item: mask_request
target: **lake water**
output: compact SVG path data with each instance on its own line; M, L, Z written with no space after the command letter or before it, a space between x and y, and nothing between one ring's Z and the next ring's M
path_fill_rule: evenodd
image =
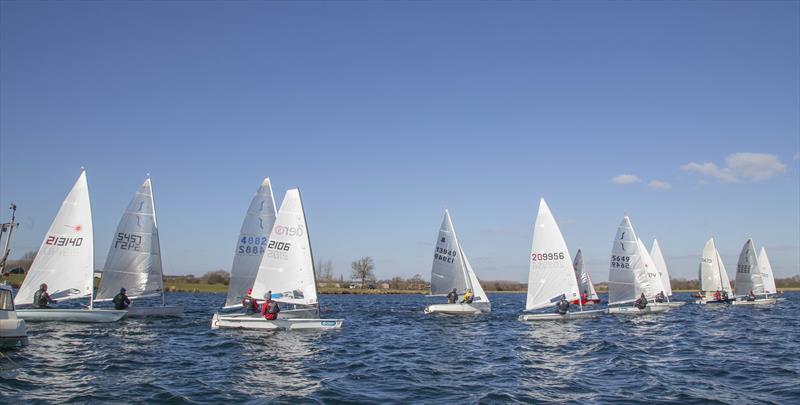
M115 324L29 323L30 345L22 350L5 351L0 359L0 403L19 403L23 401L232 403L477 403L584 402L619 403L649 402L670 403L798 403L800 399L800 293L786 293L787 301L766 309L726 306L687 305L665 314L631 318L608 317L572 322L523 323L516 320L525 302L524 294L491 294L493 313L475 317L424 316L423 306L442 300L420 296L321 296L324 316L345 318L342 331L272 332L210 329L211 314L225 301L222 294L171 294L166 300L187 306L183 319L125 320ZM677 294L677 300L689 300L687 294Z

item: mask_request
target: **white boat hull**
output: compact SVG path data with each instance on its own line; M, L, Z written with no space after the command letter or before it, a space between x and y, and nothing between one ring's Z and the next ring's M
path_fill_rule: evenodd
M98 323L113 322L117 321L126 315L127 311L123 310L83 309L54 309L17 309L17 316L29 322L53 321L70 322L79 322Z
M660 305L656 305L648 304L644 309L640 309L636 307L631 306L619 307L609 307L607 310L609 314L620 315L642 315L660 313L666 312L670 310L670 306Z
M245 314L221 315L217 313L212 317L211 324L212 329L224 328L245 329L282 330L291 330L314 329L320 330L335 329L341 328L343 319L319 319L315 318L305 319L299 318L283 319L279 319L272 321L266 320L261 314Z
M437 304L428 306L424 309L424 313L429 314L436 313L454 315L471 315L491 312L491 307L490 303L474 303L470 304L464 303L455 303L453 304Z
M521 321L557 321L581 319L592 318L604 315L607 312L604 310L592 310L588 311L580 311L572 312L570 311L563 315L556 313L524 314L517 318Z
M181 317L184 311L184 307L180 305L173 306L161 306L147 307L133 306L129 307L125 316L126 318L139 317Z
M28 345L28 341L26 324L24 320L15 318L8 319L0 319L0 347L6 348L15 347L19 347Z
M774 298L761 298L753 301L739 300L732 302L733 305L749 305L753 306L762 305L771 305L777 303L778 299Z
M653 303L647 304L650 306L665 306L671 308L680 307L686 304L686 302L680 301L671 301L673 302Z

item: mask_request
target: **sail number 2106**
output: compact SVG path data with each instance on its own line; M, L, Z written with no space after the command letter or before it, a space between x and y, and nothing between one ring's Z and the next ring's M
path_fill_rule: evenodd
M559 260L565 260L566 256L564 252L556 252L552 253L531 253L531 261L538 261Z

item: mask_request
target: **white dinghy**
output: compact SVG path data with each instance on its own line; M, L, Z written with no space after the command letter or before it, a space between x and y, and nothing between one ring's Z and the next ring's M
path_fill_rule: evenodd
M748 239L743 247L738 260L735 287L735 294L738 298L732 303L735 305L764 305L775 304L778 299L770 297L765 291L762 273L762 268L758 261L752 239ZM746 298L751 291L756 296L755 300Z
M765 249L762 245L758 258L758 262L764 287L764 291L767 296L774 296L778 293L772 268ZM783 301L786 299L782 297L775 297L777 301Z
M128 309L127 317L177 317L183 315L183 306L177 305L166 306L159 237L151 179L148 177L136 192L123 214L114 235L104 267L95 302L111 301L121 288L125 288L127 295L133 303ZM136 299L161 297L161 306L138 306Z
M459 303L437 304L428 306L423 310L427 314L435 313L452 315L465 314L474 314L487 313L491 311L491 304L480 284L457 238L448 210L446 208L439 232L432 264L430 296L446 296L455 287L457 294L461 295L470 289L473 294L473 303Z
M609 303L608 314L639 315L666 312L671 308L667 306L650 305L655 299L657 285L660 291L661 282L659 274L642 242L638 239L628 216L626 215L619 227L613 243L609 272L609 281L608 285ZM632 303L642 295L645 295L649 305L642 309L631 305L622 305Z
M565 241L556 221L544 199L541 199L533 232L533 239L530 258L528 288L525 312L533 311L553 306L563 298L570 302L578 299L580 311L568 311L564 314L556 312L523 314L518 319L522 321L536 321L567 320L596 317L604 314L606 310L598 310L584 311L580 301L580 292L571 257Z
M224 309L241 308L243 299L248 298L248 292L254 284L262 258L267 248L269 237L276 219L277 213L270 179L265 177L252 199L242 224L236 247L229 285Z
M320 319L315 276L309 233L299 190L295 188L287 191L271 232L265 253L260 264L252 290L252 297L264 297L272 290L271 298L278 303L293 305L311 316L304 318L294 317L267 321L260 313L223 315L218 313L212 316L211 329L224 328L237 328L283 330L306 329L341 329L342 319Z
M729 303L731 300L718 299L713 296L717 292L723 292L732 297L733 293L725 267L720 255L716 248L713 236L706 243L703 250L699 268L700 291L699 296L695 303L700 304L708 304Z
M667 266L658 242L655 238L650 252L650 256L661 277L663 292L665 296L666 302L658 303L656 305L666 305L672 307L679 307L687 304L684 302L672 301L671 297L673 295L670 278Z
M581 249L578 249L573 264L575 275L581 294L581 298L578 300L573 300L570 304L581 305L587 305L598 304L600 303L600 299L591 280L590 276L586 269Z
M127 311L93 309L93 282L94 266L93 233L90 203L85 171L82 169L80 176L62 204L42 243L40 248L15 298L16 307L31 306L35 293L44 282L48 285L48 291L53 299L60 301L85 298L89 297L89 307L85 309L39 308L28 309L22 308L17 309L17 316L27 321L111 322L117 321L125 315Z

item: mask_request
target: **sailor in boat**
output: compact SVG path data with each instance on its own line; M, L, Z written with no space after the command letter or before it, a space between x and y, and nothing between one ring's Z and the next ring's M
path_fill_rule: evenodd
M455 304L458 298L457 290L456 288L452 288L454 289L447 295L448 303L449 304Z
M468 289L464 295L462 299L461 303L471 304L473 301L474 297L473 293L471 289Z
M721 291L719 290L717 290L713 295L714 301L721 301L722 299Z
M243 298L242 302L242 306L247 314L254 313L258 311L258 305L257 301L252 296L252 288L247 290L247 295ZM272 292L269 292L270 297Z
M280 309L277 302L271 299L272 294L269 290L265 297L265 301L262 307L261 313L266 319L271 321L276 320Z
M728 302L730 301L729 296L727 292L728 291L723 290L721 294L721 299L726 302Z
M49 309L51 308L47 305L51 303L54 304L58 302L52 299L47 292L48 287L46 283L42 283L39 290L34 294L33 304L33 308L42 309Z
M665 300L665 295L663 291L662 291L655 295L655 301L658 303L663 303Z
M634 306L639 309L642 310L646 308L647 304L647 300L643 292L640 297L634 302Z
M586 290L585 289L581 295L581 298L582 304L588 303L588 295Z
M112 300L116 310L124 310L128 309L128 308L131 303L130 299L127 297L125 288L121 288L120 291Z
M746 298L747 301L752 302L756 300L756 297L752 289L751 291L750 289L749 293Z
M556 305L556 312L561 315L565 315L568 312L570 304L563 295Z

